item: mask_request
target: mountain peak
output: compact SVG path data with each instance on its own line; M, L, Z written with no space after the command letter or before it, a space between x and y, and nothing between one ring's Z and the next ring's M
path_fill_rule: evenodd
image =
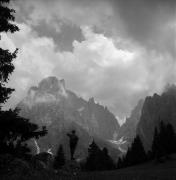
M95 102L93 97L91 98L89 98L88 102L94 104Z
M55 77L53 77L52 76L44 79L40 82L39 82L38 86L33 86L28 90L28 94L26 98L24 99L24 103L31 107L36 103L50 102L60 101L62 98L63 97L67 97L67 92L65 88L65 83L64 79L59 80Z
M116 135L119 129L119 125L114 115L103 106L95 103L94 98L90 98L88 102L82 98L78 97L75 93L70 90L65 90L65 82L63 79L59 80L55 77L49 77L44 79L35 87L31 87L26 97L17 105L20 110L20 116L30 119L32 123L33 122L41 126L46 126L48 130L48 133L45 138L38 141L41 150L51 148L55 153L58 143L63 145L66 150L66 154L68 155L67 138L66 134L73 129L75 129L78 136L80 145L77 149L77 156L81 157L85 157L89 143L92 138L100 139L104 144L101 145L108 147L112 149L111 145L107 144L108 140L112 140ZM118 152L115 148L115 154ZM65 91L66 96L63 95Z
M48 77L44 79L40 82L38 87L39 91L43 92L54 93L60 91L65 91L65 83L64 79L59 80L55 77L53 76L49 76L51 77Z

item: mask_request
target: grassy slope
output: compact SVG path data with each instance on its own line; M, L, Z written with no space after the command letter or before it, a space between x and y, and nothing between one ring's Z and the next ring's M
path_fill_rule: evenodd
M82 172L78 175L79 176L74 178L72 175L72 178L69 174L65 175L61 174L57 175L51 171L32 171L32 168L29 176L28 173L24 172L12 173L8 173L4 176L1 176L1 173L0 176L0 180L62 180L93 180L176 180L176 155L173 155L171 159L166 161L162 163L157 163L153 161L143 164L136 166L126 168L112 171L87 172Z
M136 166L118 170L112 171L98 172L82 173L78 179L91 180L115 180L159 180L176 180L176 159L172 159L162 163L157 163L153 162L153 161L148 163Z

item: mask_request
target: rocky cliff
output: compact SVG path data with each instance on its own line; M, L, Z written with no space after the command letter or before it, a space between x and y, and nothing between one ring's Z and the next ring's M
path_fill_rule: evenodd
M130 117L126 118L126 122L121 126L118 132L118 134L117 139L118 139L122 149L127 150L128 146L132 143L133 140L136 135L136 132L137 126L140 120L142 108L143 106L144 100L140 100L133 110L132 111Z
M158 127L160 121L162 121L165 123L171 123L174 127L176 131L176 87L174 86L170 86L170 87L166 89L166 91L162 94L161 95L155 94L146 98L142 109L141 116L139 124L138 122L137 132L140 136L141 137L144 144L145 149L148 150L152 147L151 146L153 138L154 128L157 127Z
M51 148L54 153L59 143L63 143L67 152L68 150L68 138L66 135L66 133L75 128L80 139L78 145L79 152L76 153L78 157L83 155L87 149L89 142L94 138L101 140L106 144L107 140L112 140L114 136L119 131L119 125L114 115L106 108L96 103L92 97L88 102L71 91L66 89L64 80L59 80L55 77L49 77L44 79L39 83L37 87L31 87L28 92L27 96L17 105L21 109L20 113L23 117L27 118L41 126L46 126L48 130L48 135L42 138L37 142L42 150L46 150Z

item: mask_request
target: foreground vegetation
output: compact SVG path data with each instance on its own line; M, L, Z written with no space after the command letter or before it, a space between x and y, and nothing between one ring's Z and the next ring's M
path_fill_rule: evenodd
M157 163L156 161L152 161L139 165L122 169L117 170L105 171L80 172L79 173L75 175L67 173L65 173L62 171L57 173L57 174L51 170L40 170L34 169L31 165L29 172L28 169L22 169L18 167L18 169L11 171L4 176L0 173L0 179L5 180L14 180L18 179L25 180L37 180L42 178L44 180L61 180L59 179L66 180L71 180L69 179L78 180L95 180L99 179L104 180L134 180L132 179L139 180L175 180L176 176L176 154L170 155L170 159L163 159L163 163Z

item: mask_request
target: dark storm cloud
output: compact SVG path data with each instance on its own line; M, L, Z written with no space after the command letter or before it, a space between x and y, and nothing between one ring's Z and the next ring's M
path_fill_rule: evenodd
M33 1L33 0L22 3L21 0L17 0L17 4L22 5L21 11L23 15L25 15L27 19L33 18L33 21L37 21L39 19L44 20L50 23L51 19L54 18L56 23L58 18L65 20L77 25L78 27L85 24L94 26L95 28L108 35L112 36L114 35L127 36L127 38L135 40L143 46L160 51L169 51L173 56L175 52L173 37L175 36L175 25L173 28L172 24L176 18L176 0L49 0L51 1L43 0ZM44 14L40 13L37 16L37 11L40 11L41 8ZM33 16L30 14L34 14Z
M73 50L73 46L72 44L74 40L79 41L79 42L84 40L84 38L82 34L82 32L80 28L74 25L62 22L59 23L61 24L57 27L49 26L45 23L43 22L42 24L42 21L39 25L35 26L33 26L33 30L37 32L39 37L48 37L48 38L52 37L58 48L62 51L71 51Z
M114 1L116 0L112 1L111 1L114 5L116 7L117 11L122 19L129 37L134 39L143 45L147 46L150 48L152 48L163 51L164 50L169 50L173 55L175 52L174 41L176 29L172 29L171 25L176 19L176 1L174 0L132 0L134 1L126 0L127 1L121 0Z

